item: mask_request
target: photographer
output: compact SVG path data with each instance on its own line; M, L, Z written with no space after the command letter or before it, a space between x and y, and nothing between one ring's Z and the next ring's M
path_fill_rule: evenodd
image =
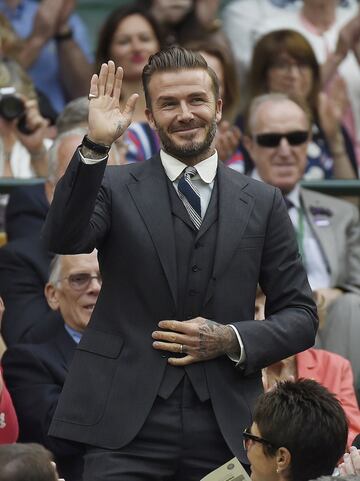
M47 175L47 150L51 144L50 140L45 138L47 133L48 121L42 117L39 111L37 100L31 82L16 62L9 60L1 60L0 66L0 177L9 177L26 178Z

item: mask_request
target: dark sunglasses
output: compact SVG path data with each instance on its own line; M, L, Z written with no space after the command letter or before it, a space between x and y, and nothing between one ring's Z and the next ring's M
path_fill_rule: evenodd
M285 133L267 133L256 135L255 134L254 138L257 144L263 147L273 148L278 147L282 138L286 138L287 141L290 145L295 146L301 145L307 141L309 135L308 131L302 131L293 131Z
M101 286L102 282L102 279L100 273L96 275L92 275L88 273L79 273L75 274L72 274L66 277L62 278L59 282L65 280L67 280L71 288L77 291L81 291L87 289L90 284L92 279L97 279L98 282Z
M261 437L255 435L251 433L250 428L246 428L243 433L243 441L244 449L248 451L249 445L249 441L257 442L266 445L276 448L278 447L273 444L273 443Z

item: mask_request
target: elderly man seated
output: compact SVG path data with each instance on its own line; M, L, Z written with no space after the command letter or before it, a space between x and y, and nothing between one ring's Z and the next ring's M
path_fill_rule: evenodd
M49 437L47 433L77 344L88 323L100 291L101 281L96 250L90 254L84 254L69 256L56 256L52 262L49 281L45 288L45 295L52 310L59 310L65 323L60 326L55 336L42 344L19 344L9 348L5 353L3 359L4 376L13 399L19 422L20 433L19 440L23 442L38 442L54 453L59 473L68 481L80 481L82 472L82 447L77 444Z
M277 187L281 190L297 235L299 248L317 303L320 321L319 345L326 349L340 354L351 361L358 387L360 378L360 351L358 347L358 340L360 336L360 324L358 318L360 306L360 234L359 211L352 204L336 198L301 188L300 183L307 161L306 155L308 143L310 139L310 120L306 110L301 104L281 94L270 94L255 98L250 107L248 126L249 130L244 142L254 161L256 167L254 177Z

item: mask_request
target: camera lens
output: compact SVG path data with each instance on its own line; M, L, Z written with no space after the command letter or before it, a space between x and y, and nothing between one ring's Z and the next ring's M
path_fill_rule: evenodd
M12 95L6 95L1 98L0 103L0 116L7 120L12 120L21 116L25 111L25 107L23 101L19 97Z

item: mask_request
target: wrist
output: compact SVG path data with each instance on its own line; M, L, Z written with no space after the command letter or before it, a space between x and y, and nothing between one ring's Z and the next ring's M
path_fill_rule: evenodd
M47 150L44 144L42 143L38 148L30 149L32 150L28 149L28 150L32 159L36 159L44 156L47 152Z
M82 151L86 152L88 151L93 153L97 156L103 156L101 157L107 156L110 150L111 146L106 144L102 142L97 141L96 138L85 135L82 142Z
M55 41L58 42L62 42L70 40L74 39L73 38L73 30L67 25L65 25L59 29L54 36Z

